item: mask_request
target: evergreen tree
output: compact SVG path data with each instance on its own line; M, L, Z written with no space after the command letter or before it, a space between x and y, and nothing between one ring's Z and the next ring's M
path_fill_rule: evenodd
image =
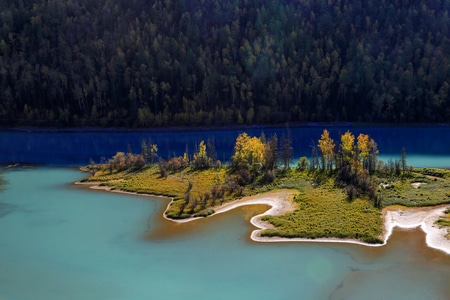
M197 126L269 123L278 124L289 122L448 122L450 115L449 7L444 0L428 1L420 0L368 3L362 8L361 3L347 0L326 2L305 1L233 1L193 0L187 5L174 0L125 1L97 0L94 5L91 0L51 1L37 0L17 2L3 1L0 16L0 125L100 126L127 127Z

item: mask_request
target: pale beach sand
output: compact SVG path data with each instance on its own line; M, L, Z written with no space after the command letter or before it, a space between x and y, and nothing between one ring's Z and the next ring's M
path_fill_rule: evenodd
M404 228L414 228L419 227L426 233L426 242L428 246L442 251L450 255L450 240L445 237L447 233L447 228L440 228L434 223L443 215L445 210L450 208L450 205L444 205L432 207L406 208L386 208L383 210L384 226L384 235L382 244L370 244L351 239L327 238L310 239L304 238L261 237L260 233L264 230L273 226L265 222L261 221L261 217L267 215L281 215L296 209L296 205L292 200L296 192L292 190L281 190L242 198L222 205L214 208L215 213L209 217L232 210L238 207L249 205L267 205L272 207L266 211L250 219L251 224L258 228L251 233L251 240L259 242L298 242L347 243L356 244L374 247L382 246L386 244L395 227ZM98 186L98 183L84 183L91 185L90 188L129 194L138 194L136 193L113 190L107 187ZM202 218L191 218L176 220L166 218L164 213L164 218L174 222L181 223L191 222ZM139 194L139 195L170 199L170 198L151 195L147 195Z
M286 213L295 209L295 205L291 199L294 195L296 191L284 190L280 190L282 191L270 192L257 195L245 197L237 200L225 203L222 205L214 207L215 213L208 217L229 211L238 207L249 205L268 205L272 207L263 214L257 216L255 217L259 217L265 215L281 215ZM168 219L178 223L184 223L194 221L199 218L187 218L178 220ZM264 223L265 227L263 228L268 228L269 224Z
M447 229L434 224L450 205L422 208L388 208L383 210L384 222L384 244L370 244L351 239L325 238L312 239L304 238L261 237L260 233L264 230L272 226L266 222L261 221L261 217L267 215L281 215L294 210L296 205L291 200L296 191L282 190L283 191L272 192L254 196L248 197L225 204L215 209L215 214L226 212L240 206L259 204L264 204L272 207L262 214L255 216L250 220L251 224L258 228L252 232L251 239L258 242L314 242L337 243L349 243L375 247L386 245L387 242L395 227L404 228L411 228L420 227L426 234L426 242L428 246L445 252L450 254L450 240L445 237L447 233ZM180 220L173 220L171 221L182 223L196 220L198 218L191 218Z
M385 238L385 244L395 227L406 228L412 228L419 227L426 233L426 242L428 246L445 252L450 255L450 239L445 238L448 228L439 228L439 226L433 223L443 216L445 210L450 208L450 205L440 205L442 206L413 208L402 208L390 209L388 208L384 210Z

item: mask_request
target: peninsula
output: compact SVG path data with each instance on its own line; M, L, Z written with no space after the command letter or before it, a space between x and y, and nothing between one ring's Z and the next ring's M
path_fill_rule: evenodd
M187 151L181 156L164 159L158 156L158 146L150 142L142 142L142 154L118 152L114 157L100 164L91 163L86 169L92 174L82 182L108 190L169 197L171 201L164 214L166 218L179 222L186 222L224 212L241 205L264 204L272 207L265 213L252 219L252 224L259 228L253 232L252 239L258 241L339 241L378 245L386 244L393 227L421 227L428 234L427 242L430 246L450 253L450 244L448 230L450 223L450 171L442 169L416 168L407 165L405 149L401 149L399 161L378 161L377 143L367 135L361 133L357 138L349 131L341 135L339 143L335 143L326 129L312 149L311 158L301 157L294 168L290 133L288 127L279 140L277 136L250 137L245 132L237 137L230 163L221 163L215 156L215 147L211 141L200 142L197 151L190 155Z

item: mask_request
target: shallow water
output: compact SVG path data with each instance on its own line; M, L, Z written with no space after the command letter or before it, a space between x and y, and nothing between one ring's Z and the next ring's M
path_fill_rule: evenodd
M70 184L86 175L78 171L64 168L9 169L3 174L7 181L6 190L0 193L0 284L0 299L226 299L447 299L450 292L448 285L450 277L450 256L426 247L423 233L419 230L395 230L386 247L372 248L354 245L301 243L261 244L249 241L249 235L252 228L248 220L264 207L258 206L244 208L203 220L197 224L170 225L160 217L167 202L160 199L95 191Z

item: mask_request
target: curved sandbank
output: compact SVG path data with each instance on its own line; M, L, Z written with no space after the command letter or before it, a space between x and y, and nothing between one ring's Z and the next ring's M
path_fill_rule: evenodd
M435 223L444 213L445 209L450 209L450 205L443 205L431 207L405 208L401 207L387 208L383 209L384 236L382 244L371 244L352 239L326 238L319 238L315 239L303 238L263 237L260 234L263 230L274 227L270 224L261 220L261 217L268 215L281 215L295 210L296 206L292 200L297 191L285 189L246 197L230 202L224 204L214 208L215 213L209 217L232 210L238 207L250 205L269 205L271 208L264 212L251 218L250 223L258 228L251 233L251 240L258 242L297 242L348 243L374 247L385 246L395 227L408 229L419 227L426 233L426 243L429 247L440 250L450 255L450 240L445 237L447 233L447 228L441 228ZM162 198L170 200L172 198L166 197L114 190L108 187L99 186L97 182L87 182L85 183L77 182L77 184L89 184L91 188L114 192ZM185 223L201 219L202 217L182 219L178 220L167 218L164 211L164 218L173 222L180 223ZM166 212L173 200L167 205Z
M450 208L450 205L439 205L441 206L430 207L408 208L388 208L384 209L385 239L385 243L389 238L395 226L406 229L419 227L426 233L426 243L429 247L440 250L450 255L450 240L445 237L448 232L448 228L440 228L435 222L443 215L445 210Z
M295 195L296 191L289 190L285 189L274 192L269 192L253 196L244 197L240 199L225 203L219 206L214 207L214 214L210 215L209 217L222 213L229 211L238 207L249 205L268 205L272 207L262 214L256 216L251 219L251 223L254 218L259 217L266 215L281 215L294 210L295 209L295 205L292 201L293 196ZM164 212L164 218L179 223L184 223L194 221L203 217L194 217L183 219L171 219L166 217ZM270 227L270 225L265 223L264 229ZM166 212L170 205L169 204L166 210Z
M273 227L268 223L260 220L262 216L269 215L281 215L294 210L296 205L291 200L296 191L282 190L243 198L242 199L227 203L215 209L215 214L223 213L238 207L248 205L262 204L272 206L267 211L251 218L250 223L258 228L251 233L251 240L258 242L314 242L337 243L348 243L374 247L385 246L395 227L406 228L411 228L420 227L426 234L426 242L429 247L438 249L450 255L450 240L445 237L447 233L447 229L434 224L450 205L443 205L434 207L406 208L387 208L383 210L384 235L382 244L371 244L352 239L326 238L319 238L315 239L305 238L261 237L260 233L264 230ZM199 218L192 218L176 220L165 218L178 223L183 223L197 220Z

